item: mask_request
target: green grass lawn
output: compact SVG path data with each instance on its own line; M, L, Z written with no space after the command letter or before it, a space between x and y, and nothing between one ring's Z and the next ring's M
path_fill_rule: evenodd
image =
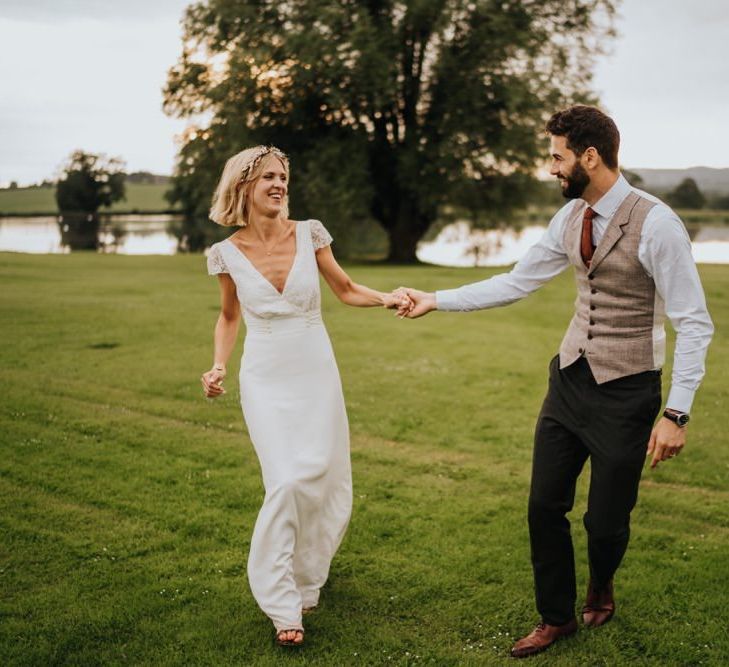
M85 254L46 256L0 254L2 320L0 510L0 665L505 665L512 641L535 623L526 517L533 425L546 387L547 367L569 319L573 297L572 278L566 274L526 301L507 308L470 314L433 314L419 321L400 321L386 311L346 308L324 293L324 315L339 361L351 425L355 497L352 525L334 562L319 612L307 620L306 647L292 654L273 645L273 629L252 599L244 573L250 534L263 495L258 467L241 418L236 381L240 344L230 365L227 395L215 402L202 398L198 375L210 366L212 328L217 312L217 287L200 256L132 257ZM729 658L727 582L729 578L729 438L726 432L729 385L729 267L706 266L700 269L717 330L708 360L708 374L695 403L687 448L680 458L645 472L634 520L632 543L616 582L618 613L608 626L579 634L528 662L532 665L726 665ZM404 283L430 289L453 286L489 275L487 270L350 265L354 279L384 290ZM580 593L586 584L585 538L581 523L587 493L583 475L573 516Z
M0 190L0 217L4 214L44 214L53 215L58 213L55 198L55 188L30 187L13 190L7 189ZM152 212L169 210L171 206L164 197L164 193L169 189L169 185L157 184L126 183L126 199L116 203L110 207L101 209L101 213L110 212L132 212L139 211Z

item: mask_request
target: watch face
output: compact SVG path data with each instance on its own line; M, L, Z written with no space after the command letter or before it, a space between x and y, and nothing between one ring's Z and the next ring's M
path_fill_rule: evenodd
M676 413L672 411L667 410L664 412L664 416L675 423L681 427L686 426L690 419L689 414L685 413Z

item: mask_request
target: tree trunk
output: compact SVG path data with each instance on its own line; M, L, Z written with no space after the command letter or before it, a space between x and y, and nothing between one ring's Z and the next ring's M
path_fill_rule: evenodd
M394 226L386 229L389 239L389 251L386 260L388 263L399 264L414 264L419 263L416 254L417 244L427 229L427 227L424 229L413 220L401 220Z

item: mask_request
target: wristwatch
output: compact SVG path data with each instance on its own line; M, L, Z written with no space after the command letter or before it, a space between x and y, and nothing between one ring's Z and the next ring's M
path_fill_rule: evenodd
M690 414L667 409L663 412L663 416L676 424L680 427L683 427L687 425L690 419Z

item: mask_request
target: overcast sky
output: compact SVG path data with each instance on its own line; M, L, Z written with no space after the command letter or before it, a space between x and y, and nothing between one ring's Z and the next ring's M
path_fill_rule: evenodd
M169 67L176 61L181 46L179 20L189 0L0 0L0 185L16 179L21 185L53 177L69 153L76 148L123 157L129 169L171 173L175 161L175 134L180 132L184 123L166 117L161 111L161 90ZM729 2L725 0L623 0L617 27L621 35L612 45L612 54L599 60L595 83L605 109L614 117L622 133L621 162L628 167L729 167L729 64L726 47L729 33Z

